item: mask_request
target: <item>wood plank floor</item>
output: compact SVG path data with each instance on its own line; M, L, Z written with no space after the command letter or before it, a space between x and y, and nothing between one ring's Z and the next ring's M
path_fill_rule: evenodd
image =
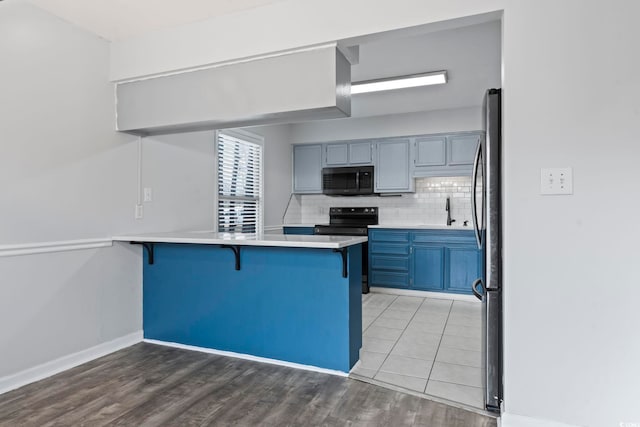
M0 426L201 426L205 425L228 426L460 426L496 426L496 419L351 379L279 366L149 344L141 343L0 396Z

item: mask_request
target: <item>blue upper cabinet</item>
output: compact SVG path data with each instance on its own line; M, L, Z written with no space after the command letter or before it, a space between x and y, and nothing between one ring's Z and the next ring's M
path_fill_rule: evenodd
M414 181L411 176L410 169L410 139L404 137L403 139L387 140L376 143L375 174L375 193L381 193L412 192Z
M348 145L343 143L341 144L327 144L325 147L325 164L328 166L341 166L349 164L348 153Z
M447 164L451 166L468 165L473 165L476 148L480 140L480 135L476 134L469 135L450 136L447 138L448 142L448 153Z
M293 146L293 193L322 193L322 145L318 144L313 145L297 145Z
M373 163L372 148L372 144L369 140L362 142L354 142L330 143L325 145L324 156L324 165L328 167L333 167L363 165L370 165Z
M471 175L473 163L477 145L483 136L483 132L464 132L454 134L427 136L414 138L414 164L413 177L444 176L458 176Z
M416 167L427 166L446 166L446 137L442 136L438 137L420 137L415 139L415 146L414 163Z
M372 148L372 142L356 142L348 144L349 152L349 158L350 164L355 165L364 165L373 163Z
M344 141L319 144L293 145L294 168L293 193L309 194L322 192L322 167L339 167L373 165L375 178L374 192L379 193L399 193L414 192L414 177L470 176L477 146L484 134L480 131L381 139L376 141Z

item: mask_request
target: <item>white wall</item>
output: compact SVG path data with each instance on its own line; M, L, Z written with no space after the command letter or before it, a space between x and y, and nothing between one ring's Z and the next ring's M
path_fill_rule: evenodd
M3 326L0 331L0 392L21 384L22 376L17 374L35 367L133 333L142 330L142 295L140 282L142 273L142 262L139 247L117 244L107 248L7 257L0 257L0 320ZM32 378L26 373L26 381ZM11 376L17 376L16 383Z
M214 228L216 179L214 172L215 160L215 131L204 131L147 137L142 139L143 152L142 157L142 188L151 187L153 191L153 202L144 203L144 220L138 223L138 229L145 231L188 229L210 230ZM264 217L263 224L267 227L280 226L291 191L291 158L290 125L273 125L244 128L264 138Z
M290 136L290 125L274 125L272 126L262 126L246 128L247 131L255 133L264 137L264 218L263 223L265 227L276 227L281 225L285 211L292 189L292 160Z
M215 216L214 195L216 190L215 161L215 131L210 131L195 132L146 137L142 139L142 181L141 188L148 187L152 188L153 202L144 203L144 220L138 222L137 229L141 231L176 230L210 230L214 228ZM274 125L244 128L248 131L264 137L264 223L265 227L280 226L291 191L291 158L290 125Z
M633 213L640 211L639 185L640 133L640 56L630 52L638 51L640 3L633 1L547 1L519 2L505 11L504 24L505 151L505 189L506 373L507 410L514 413L582 425L603 426L629 422L640 423L640 350L638 306L640 291L638 284L640 228L633 224ZM539 196L539 171L540 167L573 166L575 193L571 196Z
M371 37L375 40L359 44L359 62L351 67L351 82L423 73L426 71L447 70L447 84L414 88L407 90L385 91L352 96L351 117L377 116L407 112L426 111L472 107L481 107L486 88L501 86L501 23L497 20L480 24L412 35Z
M105 41L78 29L24 2L7 0L0 3L0 94L0 246L93 238L107 238L115 234L149 229L210 228L212 217L212 191L211 154L197 135L148 139L143 143L145 155L143 184L154 187L155 200L145 206L147 215L143 221L135 221L137 152L135 138L114 132L114 89L108 78L109 46ZM136 332L142 329L141 248L115 243L113 247L46 254L4 257L0 249L0 388L11 386L12 375Z
M215 215L214 199L215 185L215 132L206 131L146 137L142 139L142 173L141 188L152 188L152 202L143 202L144 210L144 219L136 222L139 231L213 230ZM128 216L132 216L133 206L131 206ZM131 181L129 185L135 185L135 181Z
M122 228L133 226L131 201L135 199L135 148L113 132L113 87L107 80L109 52L106 42L78 30L32 6L15 2L3 2L0 6L0 55L3 59L1 70L0 134L2 138L0 149L0 213L0 245L100 237L108 237L118 219ZM116 246L109 248L51 254L0 258L0 349L0 378L128 334L141 329L141 267L139 258L131 248Z
M392 137L463 131L472 131L482 129L482 111L480 107L454 109L368 117L313 121L291 125L291 142L296 144L356 139Z
M571 424L598 426L640 421L638 382L640 376L637 302L640 298L638 266L640 231L624 213L640 210L637 194L640 122L639 56L635 54L640 33L636 18L640 13L640 3L631 0L597 1L410 0L382 2L359 0L300 0L283 2L248 12L169 30L112 45L111 77L117 79L222 61L262 53L504 9L503 43L504 143L505 332L505 411L537 420L553 420ZM539 196L539 168L551 166L573 166L575 195L554 197ZM269 21L271 31L257 35L245 28L258 28Z

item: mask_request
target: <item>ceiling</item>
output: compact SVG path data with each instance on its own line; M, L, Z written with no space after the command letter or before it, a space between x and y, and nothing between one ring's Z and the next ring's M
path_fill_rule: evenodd
M360 44L360 59L359 64L352 66L352 81L358 81L444 70L448 72L448 84L357 95L352 96L352 116L357 117L420 111L480 106L486 89L501 86L501 30L499 20L485 23L408 36L389 36Z
M442 85L357 95L352 97L352 117L359 117L480 106L486 89L501 86L501 23L494 17L482 17L480 23L460 20L390 32L360 37L356 40L337 41L346 46L356 43L359 47L359 63L352 66L352 81L357 81L443 70L447 70L449 80L446 85ZM69 22L111 41L140 35L157 30L257 8L286 0L186 0L169 2L164 0L27 0Z
M204 20L217 16L238 12L259 7L278 2L284 0L182 0L178 1L156 0L27 0L31 3L61 18L101 37L110 41L132 37L161 29Z

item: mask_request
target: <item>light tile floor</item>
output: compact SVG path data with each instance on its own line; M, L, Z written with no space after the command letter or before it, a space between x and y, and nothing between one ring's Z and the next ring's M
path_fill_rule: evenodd
M481 303L371 293L363 296L363 344L360 354L360 360L353 369L352 373L405 388L483 409L481 354Z

